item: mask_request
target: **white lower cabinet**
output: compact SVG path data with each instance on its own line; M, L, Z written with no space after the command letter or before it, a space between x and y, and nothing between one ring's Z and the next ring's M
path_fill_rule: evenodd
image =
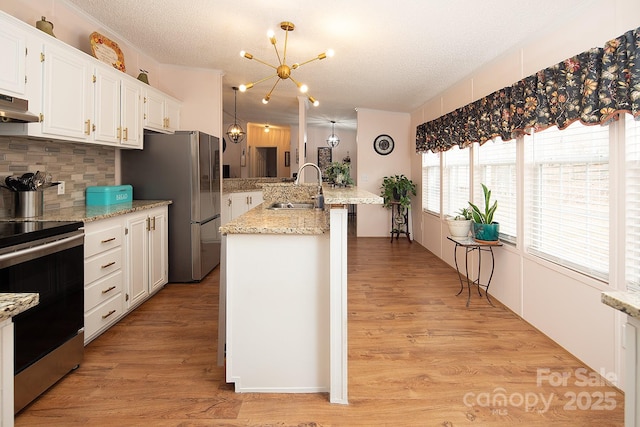
M140 213L127 215L126 227L127 233L128 291L127 308L133 308L139 304L162 287L168 280L168 249L167 245L168 233L168 209L164 207L151 209Z
M223 203L222 210L222 223L223 225L232 220L245 213L251 209L263 203L263 194L261 190L260 191L238 192L224 194L222 198Z
M164 285L168 279L167 260L168 249L167 226L168 208L163 206L85 224L85 241L84 246L85 264L84 278L85 288L84 297L85 344L93 340Z
M0 322L0 427L10 427L14 425L14 356L13 352L14 346L14 327L12 319L6 319Z
M84 305L85 345L111 326L124 314L123 293L123 252L124 230L121 219L117 217L104 220L92 222L85 224L84 260L84 277L85 291Z

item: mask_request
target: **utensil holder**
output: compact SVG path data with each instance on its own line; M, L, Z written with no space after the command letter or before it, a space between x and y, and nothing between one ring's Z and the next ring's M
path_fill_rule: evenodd
M43 213L44 197L43 199L44 193L41 191L19 191L15 193L15 217L20 218L27 218L41 216Z

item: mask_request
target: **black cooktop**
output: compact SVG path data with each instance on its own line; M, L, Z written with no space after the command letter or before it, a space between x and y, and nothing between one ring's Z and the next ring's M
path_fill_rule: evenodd
M74 231L83 226L82 222L43 221L7 221L5 222L0 222L0 249L15 245L37 240Z

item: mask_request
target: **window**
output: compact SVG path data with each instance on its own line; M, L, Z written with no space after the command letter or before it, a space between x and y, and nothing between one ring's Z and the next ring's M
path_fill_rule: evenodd
M440 153L435 153L427 152L422 155L422 206L423 210L436 214L440 214Z
M469 161L470 149L460 149L456 146L444 152L443 163L443 213L447 215L454 214L462 208L466 208L470 199L469 178Z
M525 217L528 222L528 251L564 266L603 280L608 279L609 253L609 139L608 126L586 126L576 122L561 132L556 127L525 137L526 189Z
M635 292L640 292L640 122L636 121L629 115L625 113L625 132L626 150L625 157L626 161L625 180L626 185L625 208L626 215L625 234L625 271L627 290Z
M484 206L484 197L481 184L485 184L492 191L492 201L498 200L498 208L493 219L500 224L500 235L501 239L515 243L516 237L517 200L516 167L516 139L504 143L499 137L482 145L474 144L474 203L482 210Z

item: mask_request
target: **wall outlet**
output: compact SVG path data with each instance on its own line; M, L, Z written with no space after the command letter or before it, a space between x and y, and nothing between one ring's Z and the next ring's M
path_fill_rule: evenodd
M57 194L60 195L64 195L65 193L65 182L63 181L59 181L59 183L57 186Z

